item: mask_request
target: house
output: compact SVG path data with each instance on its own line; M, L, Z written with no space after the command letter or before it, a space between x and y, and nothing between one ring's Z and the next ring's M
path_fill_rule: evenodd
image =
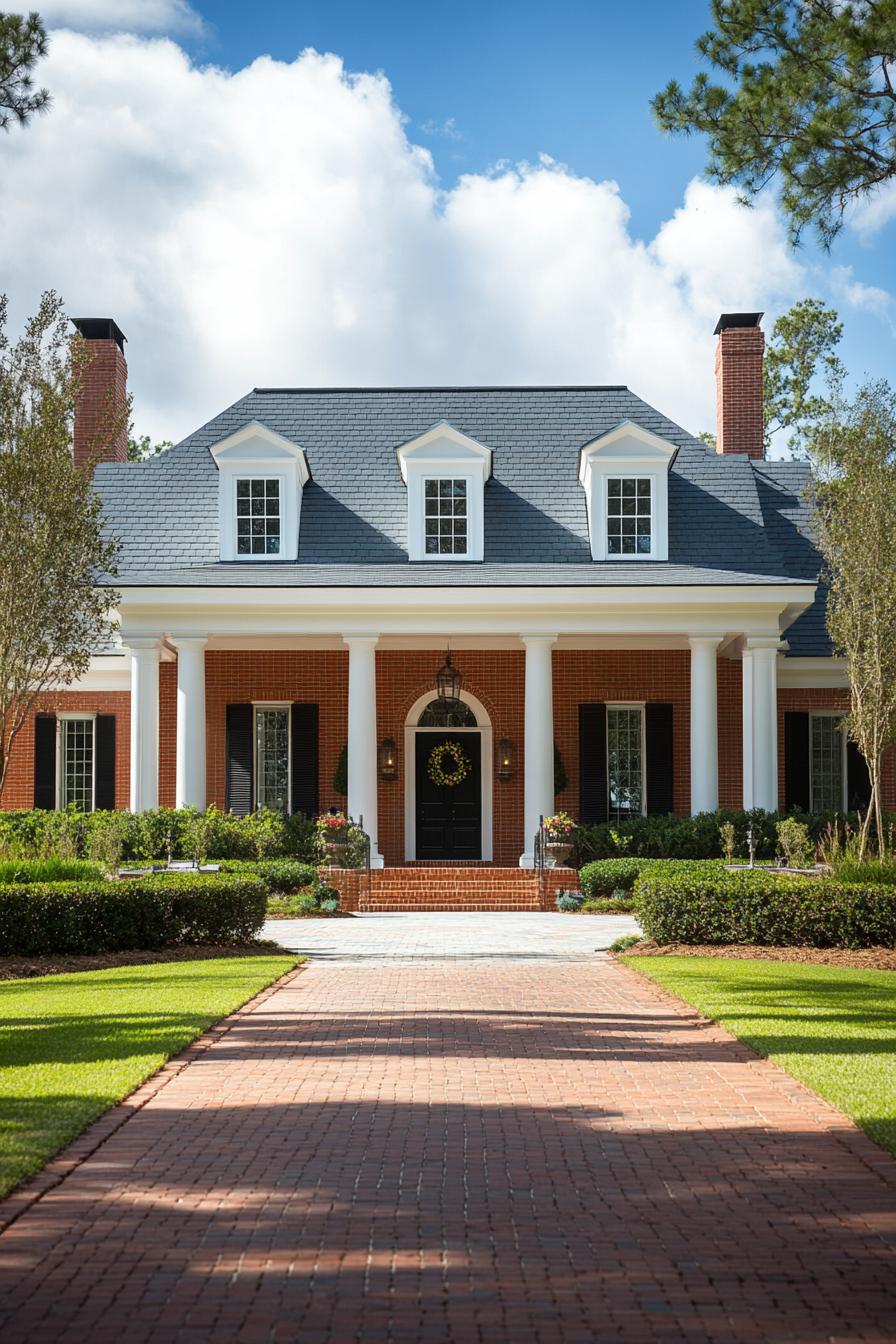
M78 687L48 697L20 740L3 805L151 808L159 804L302 810L344 806L371 835L373 866L428 861L531 865L539 818L562 807L587 823L644 813L697 813L721 807L837 809L867 796L867 770L839 727L848 696L844 667L826 637L818 555L809 536L805 465L763 459L761 314L723 314L717 326L718 451L709 448L623 386L255 389L172 449L142 464L127 464L124 435L110 445L94 476L111 528L120 538L120 646L98 654ZM75 424L75 454L85 460L102 404L125 396L124 335L111 319L84 319L76 324L95 353ZM347 752L347 798L340 793L339 767ZM888 771L886 806L896 807L893 770Z

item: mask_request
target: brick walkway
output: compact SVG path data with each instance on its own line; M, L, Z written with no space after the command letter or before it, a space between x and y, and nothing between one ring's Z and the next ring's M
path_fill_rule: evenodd
M604 960L496 961L317 962L249 1013L172 1080L78 1168L0 1236L3 1344L235 1341L241 1344L451 1341L460 1344L724 1341L892 1341L896 1336L896 1165L821 1102L619 966Z

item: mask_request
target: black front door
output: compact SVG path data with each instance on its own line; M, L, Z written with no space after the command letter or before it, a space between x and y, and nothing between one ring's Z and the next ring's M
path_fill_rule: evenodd
M416 854L418 859L476 860L481 857L481 738L479 733L453 733L449 732L417 732L416 737ZM431 779L430 762L433 751L446 742L459 743L469 767L465 778L456 784L441 784ZM455 764L451 756L443 754L444 773L453 774Z

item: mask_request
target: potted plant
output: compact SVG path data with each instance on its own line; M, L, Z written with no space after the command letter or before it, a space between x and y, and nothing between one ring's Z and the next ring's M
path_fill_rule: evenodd
M550 866L562 866L572 851L576 822L564 811L545 818L543 824L546 856Z
M349 820L342 811L332 810L319 816L315 823L320 845L327 858L329 866L339 868L345 866L345 861L350 845Z

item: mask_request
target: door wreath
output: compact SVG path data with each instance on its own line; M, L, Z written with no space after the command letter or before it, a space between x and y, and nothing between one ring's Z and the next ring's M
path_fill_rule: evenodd
M436 746L431 752L427 767L429 778L437 785L451 788L455 787L468 777L470 770L470 763L459 741L449 740Z

